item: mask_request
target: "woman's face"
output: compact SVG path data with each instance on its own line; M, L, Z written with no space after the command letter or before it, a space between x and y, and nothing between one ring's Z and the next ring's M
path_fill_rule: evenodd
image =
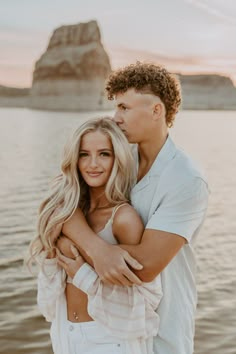
M113 147L109 137L105 134L100 131L96 131L94 132L90 132L84 135L81 140L79 155L78 166L80 172L84 180L90 188L91 187L96 188L105 187L109 179L113 166L114 160L114 156Z

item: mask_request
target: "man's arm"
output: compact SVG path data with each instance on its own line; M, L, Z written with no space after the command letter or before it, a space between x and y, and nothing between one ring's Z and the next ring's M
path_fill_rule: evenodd
M71 218L63 224L62 233L70 238L77 247L82 255L93 265L101 280L110 284L127 285L135 284L140 285L141 283L140 279L132 272L129 266L133 269L142 269L142 265L137 262L127 251L117 246L109 244L95 234L89 226L81 210L77 209Z
M208 189L207 184L200 178L194 177L178 187L174 186L173 189L152 216L148 222L141 241L141 244L134 248L131 246L122 245L121 247L126 250L143 265L143 269L135 272L142 280L147 282L152 280L166 267L179 251L185 243L191 242L193 235L196 234L204 220L208 203Z
M73 260L58 253L58 262L73 280L73 285L80 289L88 295L88 303L89 315L99 323L106 327L108 331L112 331L112 335L116 336L123 339L138 338L146 338L157 334L159 325L159 317L155 310L158 306L162 297L162 289L160 276L150 283L144 283L140 286L134 286L130 287L124 286L120 287L104 284L93 269L86 263L81 266L81 261L77 251L73 255L77 257ZM119 209L116 213L113 221L112 228L113 234L119 242L123 242L127 244L134 245L139 243L143 233L143 224L139 216L131 206L127 205ZM121 317L114 316L114 313L123 314ZM142 319L140 322L140 313Z
M187 184L185 183L174 190L156 211L148 222L141 241L141 245L122 245L122 247L109 245L101 239L97 237L89 227L85 219L86 226L81 230L81 225L76 214L65 224L66 229L63 228L63 232L76 243L78 242L85 252L92 258L96 272L103 281L114 284L120 284L120 274L122 274L123 279L127 278L132 282L132 274L134 274L127 266L126 262L130 265L141 280L146 281L150 281L156 276L165 268L186 242L190 242L192 236L202 223L206 213L208 197L208 191L206 183L199 178L194 178ZM138 269L128 259L129 254L143 265L143 268ZM93 237L87 238L86 229L93 233ZM80 230L80 238L84 240L75 241L78 239L78 230ZM122 283L122 285L127 285L124 279Z
M134 270L135 274L144 282L150 282L165 268L178 252L186 242L186 241L183 237L176 234L166 232L158 230L146 229L143 235L141 244L136 246L130 245L120 245L121 248L129 252L129 254L139 261L143 266L143 270Z
M119 246L126 251L143 266L143 270L132 270L142 281L149 282L153 280L167 265L178 252L186 241L184 238L178 235L157 230L145 230L143 235L141 244L137 245L128 245L120 244ZM95 260L98 259L98 270L94 267L99 275L100 279L106 282L119 285L131 285L131 282L127 282L125 277L122 282L117 264L115 264L116 270L110 275L112 259L117 256L117 249L120 255L120 251L116 246L107 244L103 241L106 245L111 246L107 248L101 245L101 248L94 257ZM73 221L74 225L71 224L70 235L74 234L73 227L76 227L78 219ZM93 261L84 254L83 255L84 257L89 264L93 266ZM77 246L82 255L81 247ZM68 241L68 246L66 246L69 250L70 244ZM71 254L62 252L68 256ZM96 249L96 245L94 242L94 246ZM100 264L101 260L103 260L102 264ZM106 272L102 272L104 268Z

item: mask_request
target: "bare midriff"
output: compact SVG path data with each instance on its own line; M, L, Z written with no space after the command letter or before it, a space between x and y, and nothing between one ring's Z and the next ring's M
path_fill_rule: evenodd
M74 322L84 322L93 321L93 320L89 315L87 310L87 306L88 302L87 296L84 292L77 288L72 284L71 283L67 283L65 292L66 296L67 308L67 317L69 321Z

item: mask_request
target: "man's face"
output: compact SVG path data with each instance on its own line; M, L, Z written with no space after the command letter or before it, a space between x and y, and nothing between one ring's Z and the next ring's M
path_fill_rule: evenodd
M113 118L116 123L124 133L130 143L141 143L148 139L150 133L152 128L153 108L154 107L153 100L153 96L150 94L144 94L136 92L134 89L129 89L124 93L120 93L116 95L116 112L114 118Z

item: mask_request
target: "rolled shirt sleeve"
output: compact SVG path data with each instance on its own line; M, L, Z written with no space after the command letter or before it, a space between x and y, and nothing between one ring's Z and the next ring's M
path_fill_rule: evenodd
M130 287L126 286L120 286L104 284L99 278L97 274L86 262L78 271L73 279L73 284L88 295L88 312L92 318L109 331L111 335L124 339L133 339L140 338L145 339L157 334L159 326L159 316L155 311L161 301L162 295L161 279L158 277L152 282L148 283L144 283L140 286L134 285Z
M57 299L64 293L66 282L65 284L66 275L65 271L58 265L56 259L45 259L41 265L40 271L38 275L38 284L37 301L38 307L41 312L48 322L51 322L55 317L56 309L56 305Z

